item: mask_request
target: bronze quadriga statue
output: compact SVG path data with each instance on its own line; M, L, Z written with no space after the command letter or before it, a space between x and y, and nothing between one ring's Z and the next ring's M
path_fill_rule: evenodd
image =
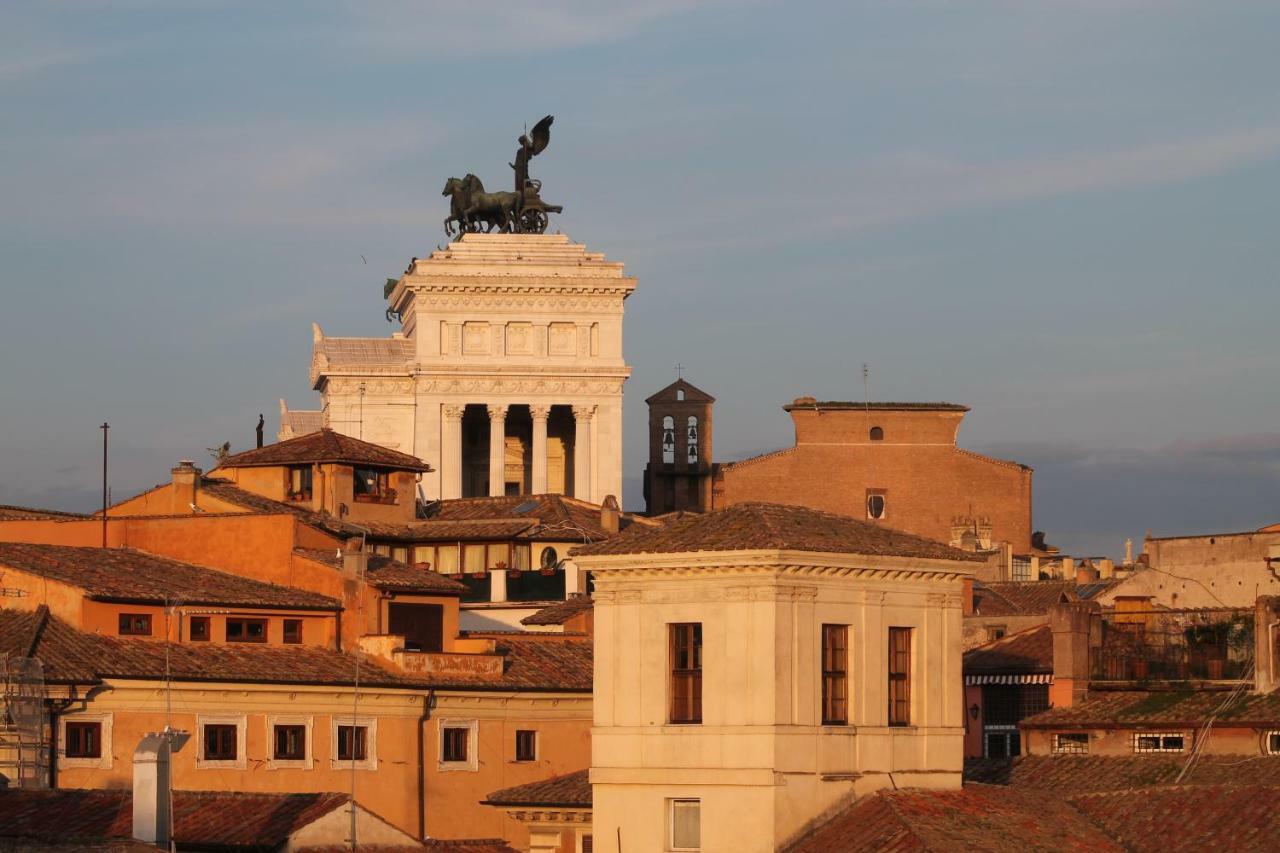
M528 176L528 161L547 148L553 116L548 115L536 124L531 132L519 138L520 147L516 153L514 162L509 164L515 173L515 192L487 192L479 178L472 173L461 179L450 177L441 194L450 198L450 215L443 221L447 236L469 232L491 231L522 233L544 233L549 223L548 214L562 212L562 206L546 204L540 197L541 182Z

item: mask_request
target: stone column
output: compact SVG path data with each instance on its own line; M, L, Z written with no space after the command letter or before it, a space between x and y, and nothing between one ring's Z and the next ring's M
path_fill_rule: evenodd
M488 405L488 411L490 422L489 485L489 496L501 496L505 494L505 457L506 453L505 434L506 405Z
M532 439L531 488L532 494L542 494L547 492L547 426L550 407L543 405L531 405L530 410L532 421Z
M592 446L592 420L595 410L595 406L574 406L572 410L575 421L574 460L574 497L583 500L592 501L592 463L593 459Z
M443 430L440 466L442 470L441 479L441 499L461 498L462 494L462 418L465 407L460 405L444 405L443 410Z

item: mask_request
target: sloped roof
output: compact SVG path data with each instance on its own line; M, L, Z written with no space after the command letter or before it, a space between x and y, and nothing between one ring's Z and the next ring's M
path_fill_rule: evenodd
M1265 694L1243 693L1224 710L1219 710L1227 698L1226 691L1187 690L1183 691L1095 691L1082 703L1069 707L1052 708L1022 721L1023 727L1036 728L1080 727L1085 728L1139 728L1161 726L1197 727L1213 714L1216 727L1245 726L1263 726L1280 729L1280 692Z
M448 674L431 676L431 685L438 688L515 690L589 693L593 686L593 649L590 640L558 634L540 633L494 635L497 652L505 657L503 674L497 678L481 674L470 676ZM483 632L470 632L472 636Z
M49 509L10 505L0 505L0 520L62 519L79 519L90 518L90 515Z
M429 839L423 842L423 847L430 851L439 851L439 853L518 853L516 848L509 846L504 839L457 839L453 840L437 839ZM332 853L344 853L340 849Z
M989 673L1013 674L1053 672L1053 640L1049 625L1042 625L1014 633L971 649L963 655L963 670L965 674Z
M369 554L366 582L378 589L410 593L457 596L469 591L465 584L418 565L409 565L383 555ZM343 568L343 563L334 550L296 548L295 553L310 559L338 569Z
M510 787L489 794L484 801L487 805L563 807L589 808L592 804L592 788L589 778L589 769L585 769L571 773L557 776L527 784Z
M1047 614L1057 603L1079 601L1075 581L1048 581L1006 582L974 582L974 616L1026 616Z
M1280 786L1280 761L1267 756L1214 754L1201 755L1179 782L1179 776L1187 765L1186 757L1181 755L1144 754L1113 756L1081 755L1027 755L1014 759L970 759L965 762L965 781L1007 786L1064 795L1090 792L1117 791L1161 785L1211 785L1232 784Z
M593 608L593 599L587 594L576 594L568 598L545 607L520 620L522 625L562 625L570 619Z
M367 465L404 471L425 472L432 470L426 463L416 457L342 434L326 427L317 431L229 456L218 464L218 468L268 466L313 463L339 463L355 465Z
M537 524L526 529L517 537L527 539L598 542L616 536L603 528L600 522L601 505L558 494L542 494L441 500L427 506L423 514L428 521L495 521L532 520ZM653 529L660 526L648 519L622 512L619 518L620 533L635 528Z
M1108 835L1135 853L1200 853L1204 851L1252 851L1275 850L1280 836L1280 787L1220 785L1216 786L1177 786L1081 795L1070 798L1070 805Z
M289 410L282 413L282 426L293 432L294 437L322 430L324 423L324 412L317 410Z
M380 338L324 337L314 342L312 350L328 359L330 369L341 369L345 367L373 367L377 366L406 367L415 359L415 346L413 340L406 338Z
M0 609L0 659L38 657L43 665L43 677L46 683L75 684L92 684L100 681L90 662L96 647L81 640L83 635L61 622L51 617L47 606L43 605L32 611L20 611L6 608Z
M636 527L604 542L581 546L573 550L574 556L755 550L787 550L981 562L983 557L953 548L942 543L849 517L798 506L761 503L741 503L710 513L676 520L658 528Z
M126 548L104 548L0 542L0 565L31 574L49 578L83 589L89 598L106 601L162 603L176 599L187 605L216 605L317 610L339 610L342 604L335 599L308 591L272 584Z
M657 402L677 402L714 403L716 398L681 378L646 398L645 403L650 404ZM683 400L678 399L678 391L684 391L685 395Z
M349 802L347 794L327 793L264 794L229 792L173 791L174 838L179 845L236 849L273 849L284 844L290 835ZM132 792L128 790L92 790L86 789L32 790L0 789L0 836L42 842L86 842L132 838Z

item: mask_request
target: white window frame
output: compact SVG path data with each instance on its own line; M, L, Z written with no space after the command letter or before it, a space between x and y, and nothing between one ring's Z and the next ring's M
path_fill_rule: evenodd
M1263 754L1270 755L1280 755L1280 749L1271 749L1271 738L1274 737L1280 738L1280 730L1273 730L1264 731L1262 744L1263 750Z
M313 717L308 715L282 715L266 714L267 759L266 766L267 770L288 769L312 769L314 762L313 735ZM275 759L275 734L274 730L277 725L301 725L305 727L304 759Z
M1191 746L1191 737L1189 733L1185 732L1165 731L1161 732L1153 731L1141 731L1132 733L1132 750L1134 754L1153 754L1157 753L1174 754L1185 753ZM1147 748L1139 749L1139 739L1155 737L1160 739L1160 746L1156 748ZM1182 746L1176 749L1164 747L1164 738L1178 737L1182 739Z
M377 770L377 717L345 716L336 715L331 718L330 741L332 745L330 767L336 769ZM338 730L340 726L364 727L366 731L366 758L362 760L347 760L338 758L339 738Z
M62 714L58 717L58 747L57 765L59 769L85 768L90 769L112 769L113 764L112 745L112 729L113 715L109 713L78 712ZM66 726L67 722L84 723L100 723L100 758L70 758L65 756L66 742Z
M1072 755L1089 754L1089 737L1087 732L1057 732L1052 734L1052 750L1053 754ZM1083 750L1072 748L1063 748L1061 738L1068 735L1083 735L1085 738ZM1076 746L1078 742L1073 741L1071 745Z
M196 733L198 738L196 746L196 769L243 769L247 768L246 742L247 720L246 715L197 715ZM212 760L204 758L204 748L205 742L203 730L206 725L236 725L236 760Z
M675 813L677 804L688 803L696 803L698 808L698 827L699 843L701 839L701 798L676 797L667 799L667 818L666 851L679 851L683 853L687 851L700 851L702 847L676 847L674 836L675 826Z
M439 771L455 771L478 772L478 719L440 718L437 731L438 735L437 766ZM443 757L444 733L445 728L464 728L469 730L467 745L467 757L465 761L445 761Z
M865 499L866 513L866 518L877 521L884 521L887 517L887 494L883 491L867 494ZM873 515L871 506L873 498L879 498L881 502L881 512L879 516Z

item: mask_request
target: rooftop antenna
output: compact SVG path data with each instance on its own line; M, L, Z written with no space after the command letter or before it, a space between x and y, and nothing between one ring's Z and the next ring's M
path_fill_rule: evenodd
M359 437L363 441L363 404L366 387L365 383L361 382L359 385Z
M103 432L102 500L102 514L101 547L105 549L108 543L107 538L108 526L107 522L108 494L108 438L109 424L104 421L100 428Z
M357 817L356 804L357 766L356 753L359 701L360 673L360 653L358 645L353 651L354 665L353 696L350 752L351 756L350 795L349 809L350 813L350 846L352 851L357 851ZM366 579L368 562L367 543L367 533L361 529L361 547L360 574L357 585L357 590L362 589ZM363 618L364 610L364 595L358 593L356 611L358 629L362 635L365 629Z

